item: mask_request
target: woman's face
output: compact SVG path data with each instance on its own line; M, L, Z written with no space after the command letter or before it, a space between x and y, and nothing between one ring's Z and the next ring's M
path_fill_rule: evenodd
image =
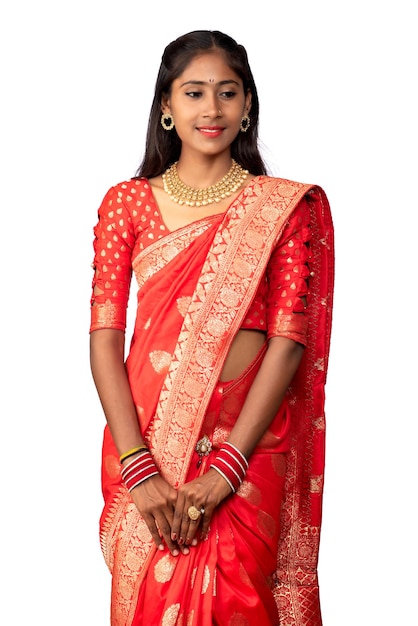
M230 150L230 145L238 134L242 117L249 113L251 102L251 93L245 94L242 81L226 62L223 54L219 51L198 55L190 63L179 77L173 81L170 97L162 102L162 112L172 114L177 133L182 142L182 154L187 150L214 156Z

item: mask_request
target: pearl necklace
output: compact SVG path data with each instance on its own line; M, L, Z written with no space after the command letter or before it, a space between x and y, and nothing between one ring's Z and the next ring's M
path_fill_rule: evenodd
M232 195L240 187L247 177L249 172L241 167L235 160L232 160L232 164L230 169L224 177L217 183L205 188L193 188L183 183L178 176L177 167L177 161L163 173L162 177L164 189L173 201L181 205L185 204L189 206L205 206L222 200Z

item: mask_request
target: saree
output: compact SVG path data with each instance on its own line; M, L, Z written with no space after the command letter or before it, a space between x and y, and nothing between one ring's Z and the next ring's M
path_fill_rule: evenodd
M312 235L310 264L308 340L303 359L276 419L253 453L244 483L236 494L226 499L215 511L208 537L188 554L174 557L167 551L158 553L146 525L121 480L119 457L106 426L103 445L102 482L105 504L99 525L103 555L112 574L111 626L135 626L141 624L176 626L244 625L317 626L321 624L317 571L324 465L324 392L330 339L333 281L333 234L328 202L323 191L316 186L262 176L250 182L225 213L200 220L171 233L163 233L145 248L132 251L132 266L139 288L135 327L126 366L142 431L162 476L176 488L208 469L211 458L210 454L199 466L195 446L202 434L211 434L214 453L228 436L260 364L266 346L236 381L220 383L219 376L231 343L239 329L287 221L302 198L309 198ZM111 304L104 304L99 316L112 320L112 327L123 326ZM135 186L124 193L134 198Z

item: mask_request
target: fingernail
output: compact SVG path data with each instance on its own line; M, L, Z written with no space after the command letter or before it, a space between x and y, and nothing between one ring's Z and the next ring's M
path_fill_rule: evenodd
M160 551L164 551L165 547L164 544L159 544L158 548Z
M175 549L174 551L173 549L172 555L176 557L177 556L179 555L179 550Z
M177 535L176 533L172 533L171 537L173 541L176 541L177 539Z
M196 546L198 542L196 538L193 538L192 542L192 546Z
M184 540L181 536L178 540L178 544L181 545L184 543Z
M188 555L190 551L189 550L186 546L183 551L184 556L185 555Z

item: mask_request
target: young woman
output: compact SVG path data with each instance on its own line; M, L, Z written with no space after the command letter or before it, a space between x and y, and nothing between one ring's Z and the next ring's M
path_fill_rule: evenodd
M321 625L316 569L320 526L324 454L324 391L330 335L333 282L333 233L328 201L320 187L269 177L257 146L259 106L257 92L244 47L218 31L196 31L180 37L165 48L157 80L149 123L144 159L135 177L111 188L102 202L96 227L91 332L91 369L107 421L104 435L102 476L105 503L101 521L101 539L104 556L112 574L111 624L115 626L307 625ZM126 311L132 272L138 284L137 317L128 357L124 362Z

